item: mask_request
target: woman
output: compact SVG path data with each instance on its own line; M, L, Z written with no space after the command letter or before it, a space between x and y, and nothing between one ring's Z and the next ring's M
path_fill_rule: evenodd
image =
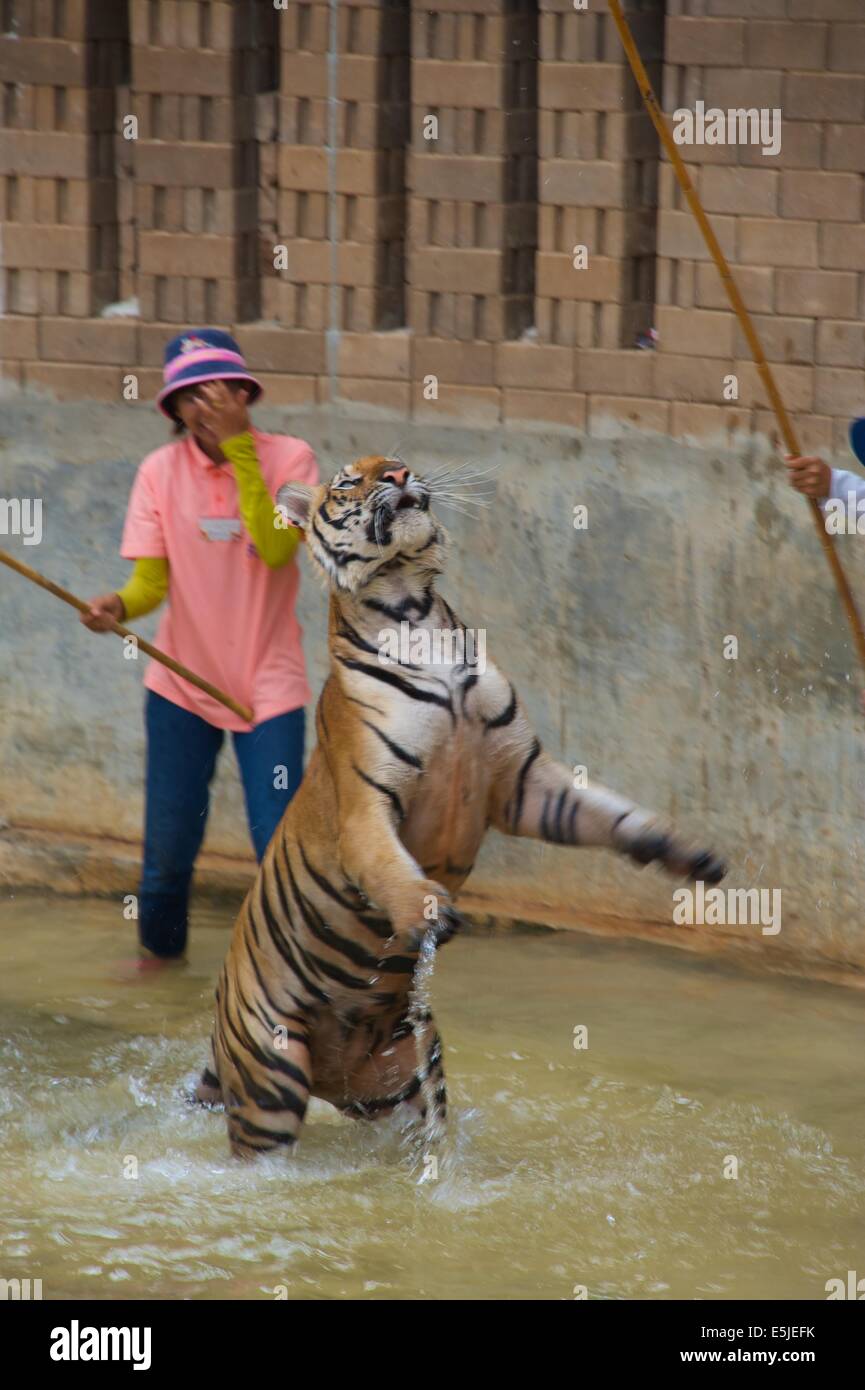
M159 663L150 663L145 676L147 751L144 858L139 900L139 934L142 947L154 958L181 957L186 947L190 883L207 822L210 786L225 731L231 730L243 784L250 832L258 860L302 777L304 706L310 698L295 607L300 574L294 559L300 532L274 526L274 496L291 479L315 484L319 477L313 450L299 438L261 433L251 425L248 409L263 389L249 373L237 343L224 331L207 328L180 333L165 349L164 382L156 403L174 424L176 440L148 455L140 465L131 494L120 553L136 564L124 588L92 599L81 619L92 631L107 631L112 621L127 621L147 613L169 598L155 641L168 654L254 710L252 726Z

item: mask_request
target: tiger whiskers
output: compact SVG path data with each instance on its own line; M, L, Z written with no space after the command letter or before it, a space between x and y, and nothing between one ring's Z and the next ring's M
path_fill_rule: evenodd
M472 506L478 507L491 505L478 499L467 499L461 500L445 495L435 497L436 506L440 506L460 513L476 520L481 514L476 510L472 510Z
M436 506L443 506L470 516L480 516L478 509L490 507L489 492L480 494L479 489L483 484L483 478L476 481L463 479L435 480L427 482L431 498Z
M471 462L466 462L461 464L445 465L427 476L426 480L432 484L436 484L443 481L456 482L480 480L487 480L491 478L496 469L500 466L498 462L493 462L482 468Z

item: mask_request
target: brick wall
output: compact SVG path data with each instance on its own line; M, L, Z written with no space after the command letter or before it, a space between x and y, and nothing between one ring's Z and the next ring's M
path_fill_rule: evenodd
M162 346L179 324L219 323L235 330L275 404L362 401L394 414L489 423L532 420L562 423L605 438L640 427L686 439L774 432L773 415L720 281L655 135L602 0L576 12L572 0L339 0L294 0L281 12L268 0L0 0L2 287L0 360L5 378L67 397L118 399L131 372L145 401L158 383ZM626 0L625 9L663 109L752 107L782 112L780 153L769 157L753 144L682 145L682 154L735 274L805 446L843 454L849 415L862 410L865 360L865 7L855 0ZM106 304L137 297L138 318L101 318ZM638 350L636 336L655 325L657 350Z

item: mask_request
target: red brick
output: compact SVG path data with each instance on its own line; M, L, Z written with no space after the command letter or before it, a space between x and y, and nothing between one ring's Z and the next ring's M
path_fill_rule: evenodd
M862 405L862 370L819 366L814 371L814 408L820 413L830 415L848 414L852 415L861 413Z
M388 66L373 56L351 55L342 52L336 70L336 95L340 101L361 101L374 102L386 99L389 94L387 88ZM281 65L281 91L285 96L324 99L329 96L330 84L327 55L321 54L290 53L283 49Z
M635 432L669 433L670 415L670 402L633 397L620 397L605 395L589 395L588 400L588 434L594 438L610 439L626 437Z
M699 192L706 212L715 212L768 216L777 212L778 200L779 174L771 170L715 167L704 167L700 175Z
M495 371L497 384L508 387L517 387L571 391L574 386L575 359L573 350L567 347L549 346L531 342L498 343L495 350Z
M825 132L825 155L822 163L826 170L847 170L861 173L865 171L865 141L858 126L831 124L825 124L823 128Z
M534 421L561 425L584 431L586 420L586 396L578 393L541 390L526 390L514 388L505 388L503 394L503 417L505 421Z
M865 225L849 226L845 224L828 224L820 227L820 264L827 269L865 271Z
M664 208L658 213L658 254L665 257L710 260L711 254L697 222L689 209L680 211ZM736 233L743 220L732 217L713 216L711 222L713 230L724 254L729 258L734 258L736 253Z
M763 21L757 20L747 26L747 62L749 67L780 67L801 70L823 71L826 65L828 25L824 23L798 23ZM811 18L823 18L815 6Z
M652 395L656 354L651 351L632 349L610 350L590 349L578 351L576 355L576 385L579 390L589 393L614 396L636 395L647 396Z
M150 47L134 47L133 54L132 87L138 93L179 93L220 96L231 89L231 77L233 58L231 54L219 54L205 50L201 51Z
M817 324L817 347L816 360L819 365L865 369L865 325L857 321L836 320L828 319Z
M777 365L772 364L772 374L779 392L787 408L793 411L806 411L814 408L814 369L810 366ZM747 406L761 406L765 408L770 406L768 394L754 362L737 360L732 369L739 378L740 404Z
M627 204L628 192L625 179L625 169L621 164L604 162L600 160L549 159L544 161L539 186L539 202L547 204L581 207L624 208Z
M752 411L736 402L730 402L720 406L673 401L671 413L670 434L675 439L704 441L723 438L730 445L735 434L750 433L752 422Z
M43 389L62 401L86 399L108 402L123 402L122 387L123 370L118 367L34 362L27 362L25 373L25 384L29 388Z
M424 337L412 337L412 378L416 382L429 375L435 375L440 382L464 385L495 386L495 345L478 342L464 342Z
M140 273L158 276L208 278L221 279L233 276L236 257L236 244L233 238L198 235L194 236L162 232L141 232L138 241L138 262Z
M376 378L365 378L345 377L340 375L336 389L336 399L369 405L387 413L407 417L410 410L411 388L409 382L391 382ZM319 381L319 401L326 402L332 399L329 378L323 376Z
M232 171L234 164L234 154L232 145L213 143L193 143L173 145L165 142L142 139L134 143L134 173L136 181L141 184L217 189L233 189Z
M834 25L830 32L828 68L834 71L849 73L865 73L865 24Z
M785 111L792 109L782 102L784 75L781 70L705 67L696 89L694 100L699 97L705 101L706 107L719 107L725 110L745 108L770 109L781 108ZM797 118L805 118L805 112L797 112Z
M279 183L281 189L305 192L329 192L330 184L327 151L323 149L310 149L300 146L281 146L279 156ZM337 153L336 168L336 191L342 194L368 195L379 193L386 185L386 162L384 157L376 151L344 150Z
M833 447L834 421L832 417L807 413L790 412L791 422L798 438L800 450L804 454L820 453L824 450L831 454ZM787 453L786 443L782 438L777 418L773 411L754 409L752 413L754 421L754 433L767 439L774 450L780 453Z
M326 371L326 352L323 334L263 325L237 324L232 329L252 370L314 376Z
M338 369L340 376L362 379L374 379L385 378L389 380L408 381L410 376L411 337L406 331L362 334L343 333L339 340Z
M376 246L343 242L338 245L334 259L329 243L324 241L293 239L288 245L288 278L294 282L311 284L330 283L333 275L338 285L373 288L378 282L378 262Z
M838 74L790 73L785 76L783 99L780 104L784 111L796 113L797 118L846 122L861 122L865 116L865 77ZM820 18L827 18L823 12Z
M504 257L502 252L491 250L441 249L425 248L411 251L408 260L407 280L414 288L427 291L474 294L494 294L504 288Z
M820 8L820 18L824 20L861 20L862 14L860 0L819 0ZM814 17L814 0L789 0L789 12L791 20L810 19Z
M725 362L720 359L704 359L658 352L655 356L654 379L654 393L657 398L665 400L675 399L719 404L723 402L724 377L734 369L732 360Z
M411 153L408 166L408 186L416 196L448 201L461 200L472 202L504 202L507 189L507 162L500 157L455 156Z
M741 162L744 166L765 168L768 162L774 170L795 169L819 169L823 164L823 135L825 127L824 122L791 120L782 115L780 122L781 148L771 155L764 154L762 145L743 145L738 147ZM848 131L854 128L847 126Z
M125 366L138 360L138 325L134 322L125 322L114 319L84 319L42 318L39 325L39 351L37 355L43 360Z
M622 261L589 254L587 268L579 270L574 267L572 256L540 252L536 258L536 294L541 297L598 301L609 300L621 301L624 297L624 285L626 269Z
M820 264L818 253L818 221L789 221L781 222L776 218L758 219L741 217L738 221L738 260L745 264L753 264L765 266L816 267Z
M13 139L8 137L0 144L0 174L40 177L87 179L89 172L91 141L88 136L53 132L49 133L15 130Z
M862 178L854 173L829 173L821 171L786 171L781 174L780 212L783 217L850 222L861 221L863 201Z
M666 24L665 45L665 62L680 65L716 66L725 65L740 67L745 63L745 25L739 21L732 20L678 17L668 16Z
M0 357L7 359L20 359L37 358L39 354L37 343L37 321L32 318L3 315L0 318Z
M749 18L765 19L770 18L783 18L787 13L787 0L704 0L709 15L718 17ZM678 0L679 5L684 0Z
M775 297L776 272L768 268L733 265L732 270L740 293L748 309L755 313L772 311L776 308ZM726 309L731 306L724 284L714 264L700 264L696 266L695 301L698 307L706 309ZM784 312L797 312L785 308ZM804 272L789 272L798 274Z
M454 62L418 59L412 62L412 102L437 108L446 107L494 108L506 105L505 65L499 62Z
M463 386L441 383L437 400L425 400L422 387L417 385L412 388L412 416L416 419L432 422L443 422L454 419L481 426L493 426L499 423L501 415L501 393L498 389L470 386Z
M87 61L88 63L87 44L47 38L25 37L14 38L0 35L0 82L8 82L63 87L86 87L88 80Z
M539 66L539 105L542 109L563 110L592 110L619 111L628 105L636 105L639 96L634 87L632 75L624 63L580 63L578 67L568 62L542 62Z
M778 313L801 314L812 314L817 318L856 318L858 313L857 298L857 278L855 274L826 270L809 271L799 270L778 270L776 279L777 307Z
M7 223L3 230L3 253L6 264L19 269L42 269L76 271L87 271L92 268L94 239L91 229L60 226L34 225Z
M713 357L729 358L733 357L733 344L736 319L733 311L729 313L672 307L658 306L656 310L656 324L661 340L680 354L692 354L696 357Z
M761 343L767 360L773 363L811 365L814 361L816 333L815 319L810 318L776 315L754 315L750 316ZM734 358L748 357L751 351L750 346L742 329L737 320L734 335Z

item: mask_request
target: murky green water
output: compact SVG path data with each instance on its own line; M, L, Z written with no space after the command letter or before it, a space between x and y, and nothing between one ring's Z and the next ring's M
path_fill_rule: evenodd
M572 1298L575 1284L606 1298L825 1298L825 1281L865 1267L865 997L838 989L737 976L663 950L555 934L499 934L457 938L439 956L432 990L450 1079L452 1152L438 1179L420 1182L398 1125L359 1126L314 1101L299 1152L250 1167L228 1160L222 1115L189 1107L184 1098L205 1056L213 983L226 945L230 919L198 912L188 967L140 977L121 968L132 953L132 929L114 905L21 898L0 904L0 1278L42 1278L44 1298L273 1298L279 1288L290 1298ZM576 1025L588 1026L588 1049L574 1050ZM738 1179L723 1178L727 1156L738 1159Z

